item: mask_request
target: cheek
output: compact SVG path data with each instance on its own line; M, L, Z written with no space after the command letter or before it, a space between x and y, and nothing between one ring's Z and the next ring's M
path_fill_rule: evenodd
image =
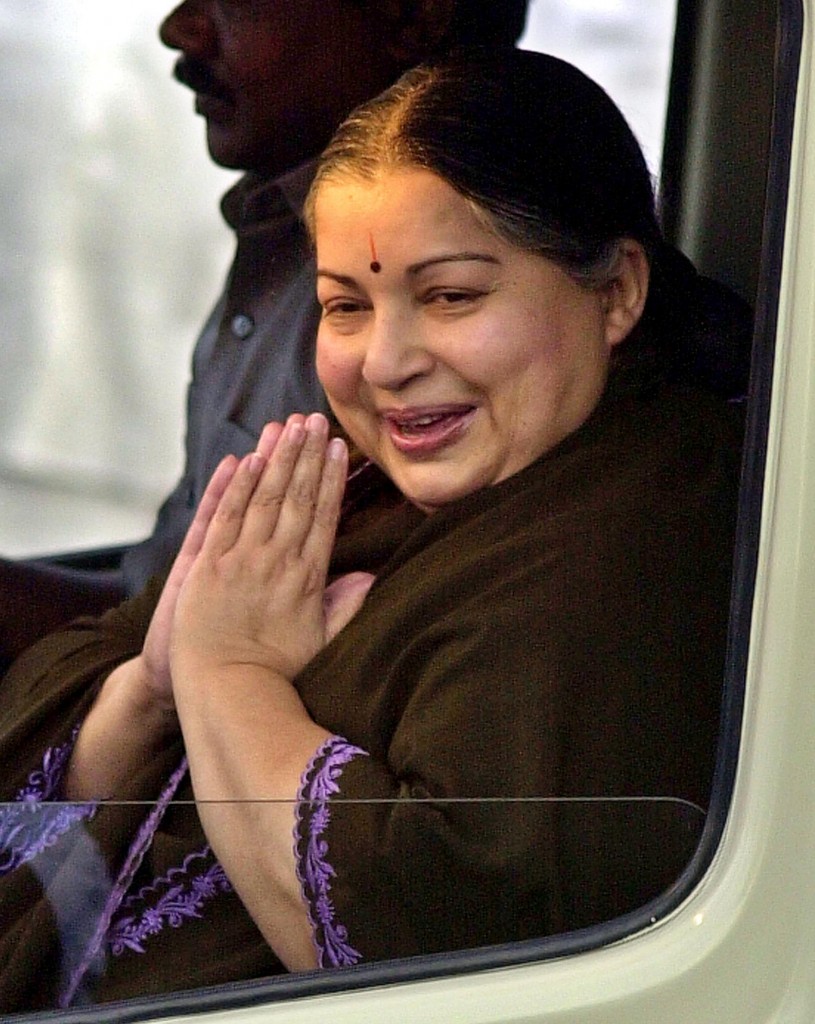
M519 315L504 318L498 323L484 326L482 330L470 333L457 350L456 369L473 383L489 390L503 386L516 387L530 377L550 374L561 360L562 339L555 325L549 320L534 315L524 316L522 309Z
M361 380L360 361L350 349L326 339L318 334L316 353L316 366L318 377L328 397L334 402L345 404L353 404Z
M269 89L274 85L287 79L280 71L280 64L287 56L285 44L278 33L258 31L258 26L248 19L226 27L220 36L221 63L225 65L231 81L242 86L244 91L262 90L268 104Z

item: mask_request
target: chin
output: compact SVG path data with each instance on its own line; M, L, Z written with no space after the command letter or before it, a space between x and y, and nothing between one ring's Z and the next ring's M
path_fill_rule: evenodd
M409 501L424 511L430 513L462 499L488 485L488 482L465 481L457 482L449 478L449 474L443 474L447 478L440 481L415 481L394 479L398 487Z
M207 147L210 157L215 164L229 170L245 171L252 166L252 160L245 150L231 138L231 134L218 127L208 123L207 128Z

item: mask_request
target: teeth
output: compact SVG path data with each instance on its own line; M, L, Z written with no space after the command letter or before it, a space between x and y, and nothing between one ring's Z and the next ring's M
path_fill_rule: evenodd
M443 421L446 417L440 414L436 415L429 414L408 421L404 421L399 425L402 432L407 434L419 432L438 423Z
M462 415L460 411L443 411L436 413L429 413L412 417L406 417L394 415L391 420L393 427L403 434L417 434Z

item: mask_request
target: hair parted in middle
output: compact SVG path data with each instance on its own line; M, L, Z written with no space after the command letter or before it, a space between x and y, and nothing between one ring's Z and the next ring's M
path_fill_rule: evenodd
M651 177L640 148L622 114L601 87L571 65L555 57L508 48L503 50L465 49L445 60L408 71L391 89L355 110L338 130L320 162L306 213L311 222L314 197L324 181L345 177L373 180L383 171L416 166L433 172L466 198L490 228L511 243L552 260L585 284L601 283L613 269L621 237L637 239L650 255L660 242Z
M641 149L622 113L602 88L572 65L551 55L506 48L467 48L409 71L385 93L357 108L339 128L320 161L305 212L310 231L314 234L314 203L323 182L347 179L375 181L379 174L414 167L431 171L467 199L484 225L511 244L556 263L586 288L601 287L615 278L623 238L641 243L651 267L645 314L624 344L615 349L613 367L616 378L628 367L649 367L648 374L686 376L729 394L740 391L718 368L720 336L732 337L731 346L749 349L753 317L697 273L687 257L664 241L657 216L653 182Z

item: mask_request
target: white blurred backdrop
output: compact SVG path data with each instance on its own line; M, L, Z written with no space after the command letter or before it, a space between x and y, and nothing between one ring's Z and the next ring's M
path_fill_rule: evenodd
M171 0L0 0L0 507L0 555L17 556L134 540L149 532L157 505L181 469L185 389L194 339L219 290L231 253L231 239L219 215L218 200L236 174L217 169L206 156L202 122L193 114L191 94L170 78L174 57L160 45L155 31ZM676 0L533 0L523 45L568 58L602 83L625 112L644 147L654 174L658 173Z

